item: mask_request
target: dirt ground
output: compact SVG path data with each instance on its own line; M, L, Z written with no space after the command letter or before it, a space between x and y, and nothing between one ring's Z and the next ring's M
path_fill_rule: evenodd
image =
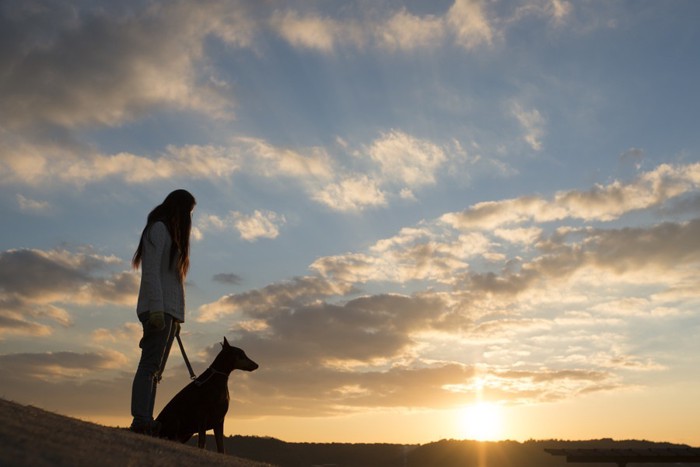
M107 427L63 416L30 406L26 406L0 399L0 466L9 467L72 466L97 466L102 467L121 466L211 466L262 467L268 465L200 449L170 441L152 438L132 433L125 429Z

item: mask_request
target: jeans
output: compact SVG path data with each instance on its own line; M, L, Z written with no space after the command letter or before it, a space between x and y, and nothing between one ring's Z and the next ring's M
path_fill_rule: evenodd
M156 329L148 321L149 313L142 313L139 317L143 326L143 336L139 344L142 351L132 387L131 413L134 418L133 425L144 425L153 421L153 412L157 385L161 379L173 341L179 329L179 323L169 314L164 314L165 327L161 330Z

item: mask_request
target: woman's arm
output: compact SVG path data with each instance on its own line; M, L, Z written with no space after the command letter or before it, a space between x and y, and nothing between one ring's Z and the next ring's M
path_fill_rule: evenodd
M164 311L163 293L161 275L161 266L166 247L169 236L166 226L161 222L155 222L146 232L144 236L142 263L142 279L143 285L146 289L148 305L149 312Z

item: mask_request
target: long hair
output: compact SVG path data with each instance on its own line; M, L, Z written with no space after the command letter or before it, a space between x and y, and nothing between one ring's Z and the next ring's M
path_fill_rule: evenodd
M183 282L189 267L189 243L191 227L191 213L196 203L195 197L186 190L179 189L170 193L161 204L157 206L148 214L147 223L142 233L138 247L132 259L132 266L136 269L140 266L143 252L143 244L147 237L148 230L154 223L159 221L165 224L172 240L169 256L169 267L177 272L179 279Z

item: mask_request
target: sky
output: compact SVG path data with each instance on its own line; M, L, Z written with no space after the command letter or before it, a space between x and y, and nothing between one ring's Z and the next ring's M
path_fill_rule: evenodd
M700 445L700 321L700 103L698 1L443 0L439 1L311 1L3 0L0 11L0 397L105 424L128 426L131 383L139 355L140 326L135 311L140 273L129 266L148 213L174 189L185 188L196 196L183 340L196 374L205 371L226 338L261 365L255 373L233 372L225 433L275 437L288 441L425 443L442 439L644 439ZM156 412L190 380L182 358L174 346L156 401Z

